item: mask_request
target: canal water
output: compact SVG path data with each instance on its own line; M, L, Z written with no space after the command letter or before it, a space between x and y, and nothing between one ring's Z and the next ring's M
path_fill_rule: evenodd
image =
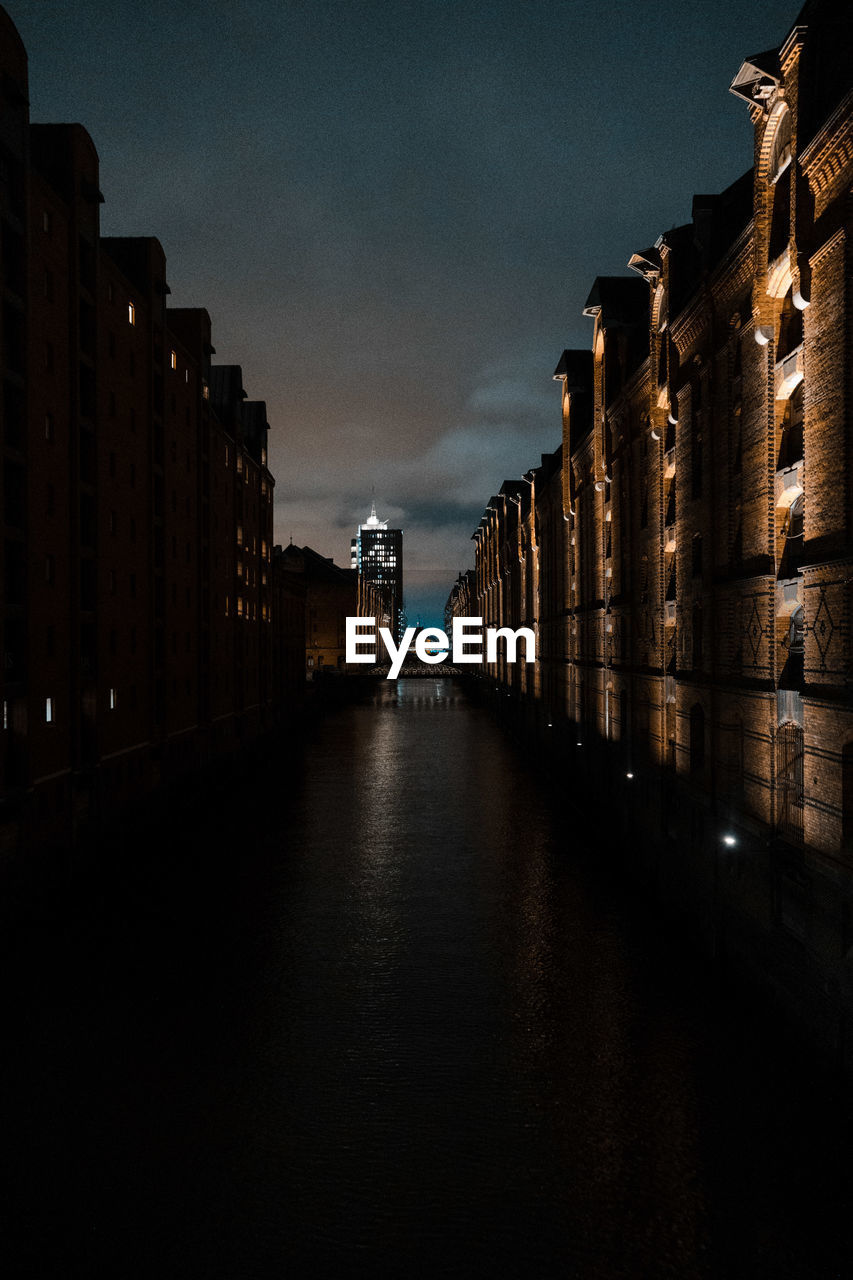
M850 1131L839 1095L792 1039L770 1029L742 997L720 992L643 902L631 894L607 849L574 839L570 810L533 775L520 751L452 680L385 681L364 702L337 710L312 728L301 752L267 758L252 778L226 780L217 796L171 823L129 832L109 846L95 869L79 870L61 907L43 896L4 941L3 1186L5 1274L47 1277L160 1277L509 1276L601 1278L850 1277Z

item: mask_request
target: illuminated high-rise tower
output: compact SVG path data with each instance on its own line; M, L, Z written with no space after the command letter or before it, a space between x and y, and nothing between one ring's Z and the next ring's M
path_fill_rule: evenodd
M351 565L359 571L359 615L377 617L377 626L387 626L398 642L404 631L402 529L388 529L388 520L382 521L378 518L374 501L368 520L359 525L356 537L351 540Z

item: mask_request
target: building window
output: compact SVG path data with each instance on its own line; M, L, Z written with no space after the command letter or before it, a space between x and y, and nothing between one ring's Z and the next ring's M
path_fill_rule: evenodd
M109 690L109 710L116 710L117 700L117 693L115 688L111 687Z
M44 209L42 224L44 233L51 235L52 220L51 213Z
M132 326L134 326L136 322L135 304L129 300L127 309L128 317L128 323Z
M52 697L47 697L45 700L45 723L52 723L54 719L54 701Z
M170 355L170 364L173 371L177 370L177 353L173 348Z
M778 825L781 834L795 840L801 840L803 835L804 766L804 730L794 722L786 722L779 727L777 743L777 771L779 791L779 816Z

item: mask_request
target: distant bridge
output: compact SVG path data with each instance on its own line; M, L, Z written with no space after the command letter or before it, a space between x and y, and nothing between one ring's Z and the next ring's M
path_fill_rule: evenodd
M403 665L397 678L432 678L461 677L471 673L465 669L445 663L432 664L404 661ZM390 670L390 664L362 669L364 674L379 678L387 678Z

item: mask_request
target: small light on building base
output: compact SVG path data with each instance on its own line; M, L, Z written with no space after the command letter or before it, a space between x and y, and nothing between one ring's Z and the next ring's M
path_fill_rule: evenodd
M730 834L723 835L723 842L727 847L731 847L735 846L737 842L736 837Z
M626 774L626 778L629 779L633 779L634 775L633 772L627 772Z

